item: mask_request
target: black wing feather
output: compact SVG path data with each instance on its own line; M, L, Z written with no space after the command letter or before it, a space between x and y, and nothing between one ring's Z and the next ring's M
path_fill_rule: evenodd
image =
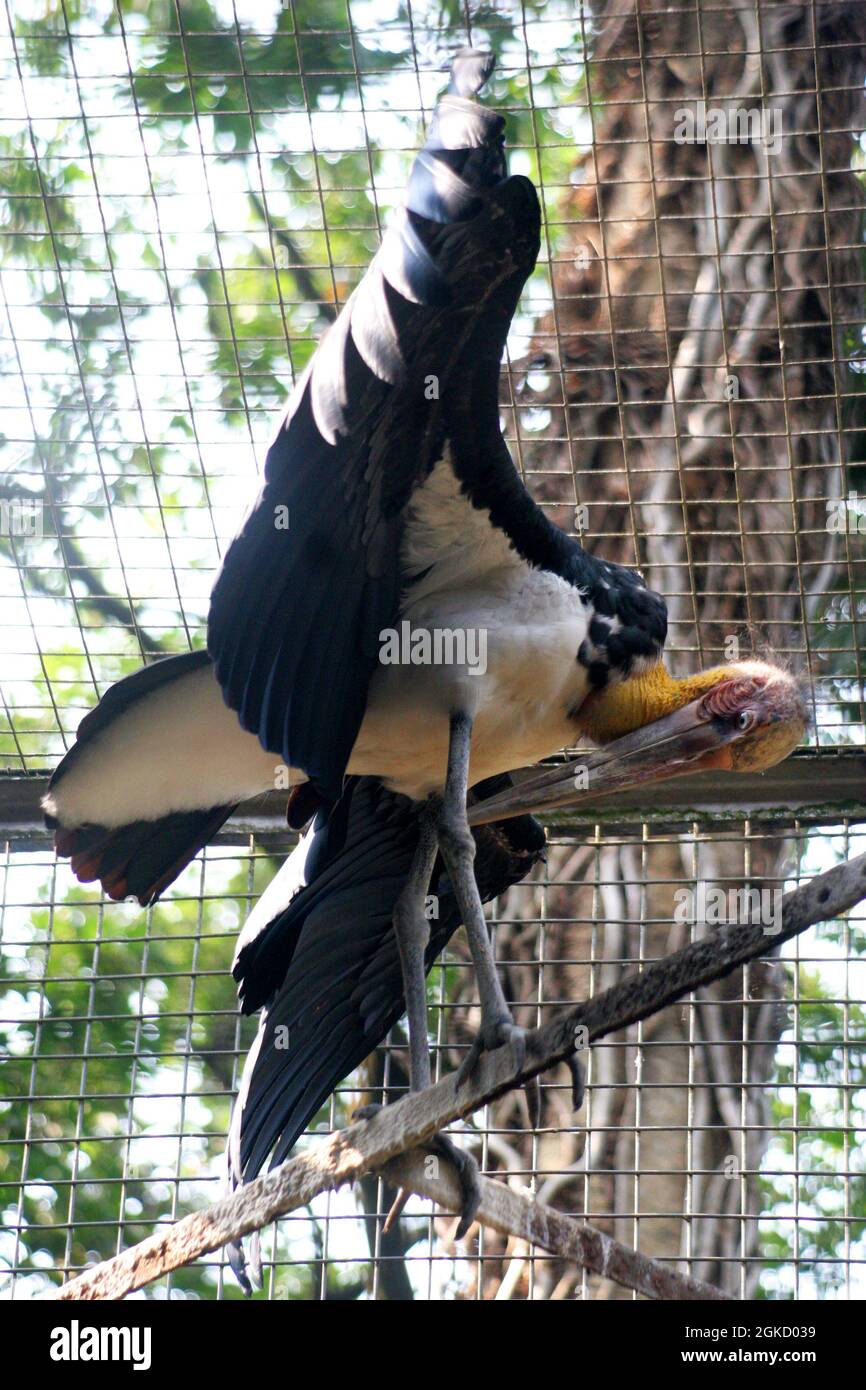
M328 798L335 800L363 717L370 680L376 668L382 628L393 625L399 612L401 516L413 489L439 458L446 432L441 399L461 375L460 357L474 324L491 312L501 319L500 290L508 306L534 264L538 244L539 206L528 180L505 178L502 118L471 99L490 71L490 56L465 51L453 65L451 91L442 98L410 179L407 208L394 222L367 274L327 333L292 397L285 422L268 452L262 492L226 556L212 595L208 641L225 699L265 747L308 775ZM288 508L288 530L274 527L276 508ZM426 389L431 375L439 379L438 396ZM515 199L514 184L530 191ZM494 393L498 362L490 377Z
M240 938L233 969L246 1013L267 1002L262 1034L270 1045L277 1028L289 1027L289 1049L268 1045L249 1058L243 1088L245 1103L236 1107L233 1128L235 1177L251 1178L277 1142L286 1152L335 1085L379 1043L404 1010L401 967L391 921L396 901L404 886L418 839L418 807L385 789L375 778L352 779L332 813L321 813L306 843L305 885L299 887L298 863L289 867L288 904L269 921L251 919ZM477 872L481 894L488 901L525 876L543 852L544 832L532 818L524 817L477 830ZM439 917L433 920L427 958L428 969L460 923L455 898L440 862L432 880L439 900ZM322 1082L311 1086L310 1058L322 1069ZM485 783L485 793L511 784L506 777Z
M259 1033L246 1063L229 1135L228 1166L231 1186L252 1179L270 1156L272 1165L280 1163L337 1084L371 1053L405 1011L400 960L392 925L393 909L405 883L418 838L418 807L384 789L376 779L351 779L331 813L321 813L294 863L285 866L287 903L271 920L257 911L240 936L234 967L246 1013L265 1003ZM483 900L491 900L524 877L542 855L545 835L535 820L523 817L476 830L476 871ZM429 969L460 923L459 910L441 863L436 863L432 888L439 900L439 917L432 921L426 964ZM492 778L475 792L486 795L511 784L509 778ZM238 1250L231 1257L244 1278ZM276 1046L278 1036L288 1037L288 1048Z

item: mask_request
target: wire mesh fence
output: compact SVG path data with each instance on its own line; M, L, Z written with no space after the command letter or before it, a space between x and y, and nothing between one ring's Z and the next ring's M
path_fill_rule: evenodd
M534 1189L541 1199L609 1227L622 1241L711 1279L719 1262L736 1290L777 1297L862 1294L862 1136L864 963L856 948L862 914L824 926L784 951L782 968L758 961L725 998L708 992L591 1050L586 1108L572 1116L566 1071L545 1077L542 1125L531 1131L522 1096L505 1118L498 1105L472 1118L463 1135L489 1172ZM263 853L229 847L209 853L147 914L74 885L46 852L6 855L2 945L8 968L1 1021L11 1040L4 1064L4 1259L17 1297L33 1295L216 1196L228 1108L251 1031L241 1027L225 967L234 935L268 862ZM499 958L523 1023L542 1023L553 1008L599 992L636 963L657 959L696 930L687 913L656 912L654 900L692 894L702 879L704 854L730 842L741 862L731 892L753 884L750 854L784 849L786 863L769 891L783 890L820 865L864 850L858 827L785 830L747 822L719 830L659 832L647 824L626 835L598 827L580 837L553 833L548 870L511 891L498 910ZM457 1248L448 1239L454 1222L415 1200L403 1231L380 1234L392 1195L373 1177L357 1193L322 1194L308 1211L281 1221L266 1265L270 1297L343 1298L378 1294L486 1297L504 1285L530 1297L591 1295L597 1283L552 1257L512 1247L490 1233ZM431 975L431 1026L438 1069L453 1069L472 1035L455 976L472 989L468 953L457 944ZM362 1100L396 1097L406 1089L405 1038L397 1031L381 1057L339 1089L314 1129L319 1136L339 1126ZM223 1261L215 1258L168 1278L156 1291L203 1297L235 1289ZM672 849L692 864L670 881ZM712 1229L717 1250L707 1252L702 1226ZM730 1106L719 1105L719 1088L730 1090Z
M684 670L768 648L810 681L815 756L800 761L814 811L806 822L783 806L745 819L735 801L680 819L554 824L547 870L496 905L499 959L522 1023L597 990L740 910L742 892L762 893L771 924L777 891L863 848L857 822L866 797L841 799L832 772L865 741L861 660L866 522L863 410L863 8L855 3L498 3L494 5L149 3L51 3L5 10L0 166L4 186L0 555L5 857L0 970L3 992L0 1142L5 1293L27 1298L215 1196L229 1108L252 1025L239 1020L228 967L235 933L291 841L273 826L250 841L238 831L208 850L153 910L103 901L56 863L26 807L100 693L147 658L202 645L211 577L236 524L293 379L363 272L404 189L408 162L443 84L442 61L466 40L496 49L498 63L486 100L507 116L510 167L537 183L545 218L542 252L510 337L501 400L513 454L533 493L558 523L608 558L639 564L669 601L673 658ZM522 1096L506 1097L473 1117L463 1141L493 1170L657 1257L745 1297L863 1296L863 950L857 914L818 929L739 975L593 1049L585 1109L569 1113L565 1072L545 1078L543 1127L532 1132ZM488 1232L455 1246L446 1222L416 1200L398 1230L381 1232L389 1194L372 1178L283 1221L265 1250L270 1297L594 1297L598 1280ZM457 940L429 982L438 1066L451 1069L476 1025L468 957ZM320 1116L319 1132L344 1122L360 1095L397 1094L407 1083L400 1031ZM233 1297L238 1293L217 1257L156 1284L155 1296Z

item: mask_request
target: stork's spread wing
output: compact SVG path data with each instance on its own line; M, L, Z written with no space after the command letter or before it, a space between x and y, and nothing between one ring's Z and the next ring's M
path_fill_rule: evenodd
M399 554L403 510L414 486L440 457L446 432L445 411L464 388L470 340L489 321L488 341L499 342L486 375L495 413L499 357L520 289L536 260L539 234L539 204L529 180L505 177L502 118L471 99L493 66L489 56L466 52L455 60L450 89L437 107L428 140L412 168L406 207L390 230L367 273L322 342L291 397L287 417L268 453L263 488L240 533L228 551L212 595L208 643L226 701L264 747L309 775L327 795L336 796L362 720L370 678L377 664L381 631L396 621L401 583Z
M282 1160L331 1092L384 1038L405 1009L399 952L392 924L394 908L409 871L418 837L417 812L407 800L388 792L375 779L350 779L331 817L322 816L257 905L239 939L234 969L247 1013L265 1002L259 1033L247 1060L229 1135L228 1161L231 1184L252 1179L271 1155L272 1166ZM474 831L477 847L475 866L482 899L493 899L527 874L543 852L544 833L529 816ZM430 887L438 901L426 957L428 970L459 925L460 917L449 881L438 861ZM511 785L509 778L500 776L475 789L486 795Z

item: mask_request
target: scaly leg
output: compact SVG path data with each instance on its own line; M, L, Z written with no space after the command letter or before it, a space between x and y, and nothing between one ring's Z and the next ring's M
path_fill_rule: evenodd
M482 1016L480 1032L458 1073L457 1086L462 1084L475 1066L481 1053L509 1043L512 1047L516 1070L521 1067L525 1058L525 1032L514 1023L500 983L474 872L475 843L467 821L467 799L472 718L463 712L456 712L451 716L448 764L445 791L439 809L437 832L440 849L458 902L469 943L478 985Z
M393 921L400 954L408 1020L410 1055L410 1084L413 1091L425 1090L432 1082L427 1027L425 954L429 939L429 922L425 913L426 897L437 853L437 804L430 802L421 813L419 841L409 876L395 908ZM463 1204L456 1238L462 1238L474 1220L481 1198L477 1164L471 1155L456 1147L450 1139L440 1133L430 1143L431 1151L453 1162L463 1193ZM400 1192L386 1220L386 1229L390 1229L406 1202L408 1194Z
M394 909L393 922L400 955L407 1012L410 1054L410 1083L413 1092L425 1089L432 1083L427 1028L427 1012L425 956L430 934L429 922L425 914L426 898L438 848L433 816L428 805L421 811L419 840L409 875Z

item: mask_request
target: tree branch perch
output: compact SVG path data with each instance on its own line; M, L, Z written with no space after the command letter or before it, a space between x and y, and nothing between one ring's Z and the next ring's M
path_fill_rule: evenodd
M481 1202L476 1219L483 1225L565 1259L650 1298L689 1301L729 1300L729 1296L714 1286L678 1273L671 1267L630 1248L584 1222L533 1199L529 1193L516 1191L502 1182L481 1177ZM385 1167L384 1174L392 1184L437 1202L451 1213L460 1211L461 1187L450 1167L440 1167L439 1176L431 1177L426 1170L430 1156L420 1149L396 1157Z
M516 1075L508 1047L483 1055L475 1071L458 1093L453 1074L422 1093L408 1096L368 1120L355 1123L202 1212L192 1214L128 1250L69 1281L56 1295L61 1299L118 1299L171 1271L306 1204L321 1192L335 1189L369 1171L378 1171L398 1156L423 1145L434 1133L574 1053L576 1030L586 1028L589 1042L631 1025L751 960L766 954L815 923L837 917L866 897L866 857L865 853L818 876L783 897L781 929L770 935L761 924L730 925L633 973L602 994L557 1015L548 1025L528 1033L525 1064ZM516 1234L541 1244L542 1223L520 1211ZM568 1254L579 1259L579 1239Z

